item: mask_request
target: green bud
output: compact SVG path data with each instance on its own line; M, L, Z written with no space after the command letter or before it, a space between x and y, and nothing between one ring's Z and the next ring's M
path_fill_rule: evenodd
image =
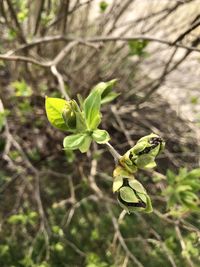
M150 198L141 183L136 180L133 176L128 178L127 177L117 176L118 177L114 177L113 188L113 192L117 192L118 194L118 201L121 207L127 211L129 213L137 211L143 211L148 213L153 211Z
M65 123L70 130L76 130L76 132L78 132L85 129L86 128L83 117L82 112L81 112L79 107L75 100L68 100L70 101L66 101L66 103L63 109L62 116L65 122Z
M152 133L152 134L146 136L139 139L135 146L125 153L125 155L120 159L120 163L128 172L133 173L137 171L137 169L147 169L152 168L156 166L155 160L156 158L164 148L165 144L165 142L157 135Z

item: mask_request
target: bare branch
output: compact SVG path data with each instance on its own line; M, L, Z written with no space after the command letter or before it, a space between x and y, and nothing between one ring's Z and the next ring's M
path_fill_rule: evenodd
M70 98L66 92L64 83L62 75L59 73L56 67L56 65L52 65L54 66L51 66L51 71L56 78L57 78L59 86L59 89L61 93L65 98L66 100L70 100Z
M184 45L178 42L174 43L173 41L170 41L163 39L151 36L145 35L140 35L123 37L119 36L101 36L85 38L72 37L74 36L69 37L62 35L57 35L53 36L49 36L42 38L37 39L31 42L24 45L19 46L16 50L10 51L6 54L10 55L21 50L34 47L36 45L44 43L55 42L60 41L71 42L75 41L83 44L87 42L91 43L102 42L114 42L121 41L125 42L135 40L147 40L152 42L156 42L170 46L175 47L186 49L186 50L200 52L200 49L196 48L196 47Z

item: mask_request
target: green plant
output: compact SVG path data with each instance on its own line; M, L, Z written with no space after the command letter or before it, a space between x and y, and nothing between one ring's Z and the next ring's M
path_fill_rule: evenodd
M6 118L9 114L10 113L9 110L3 110L5 111L0 111L0 132L2 130L5 125L6 119Z
M102 13L105 12L108 6L108 3L105 1L101 1L99 4L100 9Z
M79 104L74 100L67 101L59 98L50 98L46 97L46 111L49 122L55 127L63 131L67 131L71 134L67 136L63 139L63 148L68 151L79 149L83 154L89 150L92 141L93 141L99 144L107 144L116 162L116 167L113 173L114 180L113 185L113 192L117 192L119 204L128 212L140 211L149 212L153 211L150 198L141 183L137 181L133 174L140 169L148 169L156 166L155 160L156 158L164 148L164 142L159 136L153 133L141 138L134 147L129 150L121 157L108 142L110 139L109 133L105 130L99 128L100 122L101 124L102 115L100 111L101 105L109 102L116 98L119 95L111 90L117 81L115 79L108 82L102 82L96 85L91 91L87 98L83 100L81 96L78 96L79 100Z
M168 199L168 206L167 204L168 209L172 215L180 216L184 213L191 211L195 212L199 212L199 203L200 181L200 168L193 169L192 171L188 172L186 168L181 168L178 174L176 174L170 170L167 171L167 177L168 185L163 193Z
M111 101L116 98L119 94L112 92L112 88L116 81L117 80L112 80L106 83L103 82L94 87L88 97L83 101L79 96L79 104L74 100L66 101L62 99L56 98L46 98L46 108L47 116L51 124L58 129L70 132L72 134L65 137L63 141L63 145L66 150L74 150L79 149L83 153L87 152L89 148L92 141L94 141L100 144L103 144L109 141L110 137L107 131L98 128L101 121L102 116L100 110L101 105Z
M15 94L18 98L19 96L22 97L28 97L32 95L32 91L31 87L27 84L25 80L22 79L21 81L15 80L17 81L12 82L11 85L15 90Z
M144 57L148 55L146 51L145 50L145 49L149 42L148 40L132 40L127 44L129 44L129 48L130 52L129 54L132 56L136 55L140 57Z

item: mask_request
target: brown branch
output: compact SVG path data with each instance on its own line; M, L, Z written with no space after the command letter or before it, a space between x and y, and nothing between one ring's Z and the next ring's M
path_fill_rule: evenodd
M34 31L34 35L36 35L40 24L42 12L44 8L45 1L43 0L41 0L36 3L36 7L38 10L37 9L36 21Z
M42 62L37 60L33 58L22 56L12 56L5 54L1 54L0 57L0 59L7 61L15 61L19 62L18 61L30 63L41 66L42 67L49 67L49 63L47 62Z
M147 40L152 42L156 42L170 46L175 47L186 49L186 50L200 52L200 49L193 46L187 46L182 44L178 42L174 43L173 41L169 41L164 39L158 38L152 36L144 35L129 36L125 37L115 36L105 36L93 37L83 38L73 37L69 37L62 35L56 35L54 36L50 36L34 40L31 42L24 45L19 46L18 48L12 51L9 51L7 54L11 55L21 50L31 48L39 44L53 42L63 41L67 42L71 42L75 41L83 44L87 43L108 42L115 42L119 41L126 42L134 40Z
M108 203L106 203L106 207L111 217L114 228L118 239L121 246L125 252L127 256L131 259L134 264L134 266L143 267L145 266L131 253L131 252L127 246L123 237L120 231L118 222L117 221L117 220L114 215L111 208Z
M184 32L177 38L176 39L174 42L175 44L180 41L184 39L183 38L187 35L192 31L198 27L199 25L200 27L200 19L198 20L194 23Z
M70 98L66 92L64 83L62 75L59 73L55 65L54 65L52 66L51 67L51 71L53 75L57 78L59 86L59 89L61 93L65 98L66 100L70 100Z
M186 250L186 245L181 233L180 229L178 225L176 225L175 228L176 233L177 237L179 240L182 250L182 251ZM187 262L189 267L194 267L194 265L191 259L190 260L190 256L186 255L185 259L186 259Z
M11 16L13 19L16 27L17 27L20 40L22 41L20 42L26 43L26 40L23 33L21 26L19 22L13 6L13 4L10 0L6 0L11 14Z

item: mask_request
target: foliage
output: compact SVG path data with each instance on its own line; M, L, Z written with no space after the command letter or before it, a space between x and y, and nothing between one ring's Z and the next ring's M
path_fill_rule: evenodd
M149 42L148 40L132 40L127 44L129 44L130 54L131 56L136 55L140 57L142 57L147 56L147 52L145 52L145 49Z
M190 211L199 212L200 210L199 194L200 192L200 168L191 170L193 171L188 172L185 168L181 168L178 174L177 175L173 172L169 170L168 169L167 176L168 186L164 192L163 193L168 199L168 210L169 208L171 214L175 216L181 216L181 215Z
M84 101L81 97L80 107L75 100L66 101L62 99L54 98L46 98L45 105L47 116L51 124L55 127L59 129L68 131L74 133L64 138L63 143L64 148L68 150L74 150L79 149L83 153L87 152L89 148L92 141L93 140L100 144L103 144L109 141L110 138L108 132L105 130L98 129L102 116L100 111L101 105L109 102L115 99L119 95L111 90L117 80L112 80L108 82L102 82L95 86L91 91L91 92Z
M105 12L108 6L108 3L105 1L101 1L99 5L101 12Z
M48 119L52 125L59 129L73 132L74 134L65 137L63 141L63 147L68 150L74 150L79 149L83 154L89 150L92 140L100 144L106 144L110 139L108 132L97 128L101 122L101 115L100 110L101 104L107 102L105 99L110 100L109 95L113 95L111 90L116 81L117 80L112 80L106 83L102 82L100 83L93 88L87 98L84 101L80 95L80 108L74 99L66 101L62 99L52 98L46 98L45 106ZM113 187L113 193L118 192L118 201L121 207L125 209L128 213L136 211L143 211L148 213L153 211L150 197L148 195L142 184L137 181L133 175L138 169L148 169L156 166L155 160L156 158L164 148L165 144L163 140L157 135L152 133L140 139L133 148L126 152L124 156L117 158L118 164L113 173L114 178ZM114 94L114 98L118 95Z
M21 80L23 81L15 81L11 83L11 85L15 90L15 94L16 96L27 97L31 96L32 92L32 90L30 86L28 86L28 84L24 81L26 80Z
M55 1L6 0L0 2L0 31L1 35L0 52L0 247L0 267L134 267L161 267L196 267L200 266L199 225L200 220L199 205L199 144L193 122L189 122L171 107L165 97L174 86L177 106L182 100L182 92L186 94L198 121L199 100L198 85L198 54L199 34L197 1L157 1L156 5L152 5L151 1L102 1L98 0L68 1ZM161 155L164 142L152 143L150 132L160 133L167 144L165 149ZM111 145L122 155L116 165L108 150ZM44 95L48 108L50 125L47 120L44 109ZM67 93L72 100L68 101L62 99ZM165 85L163 95L156 91ZM95 84L102 80L109 81L105 83ZM112 78L119 77L118 83ZM112 194L112 185L116 195ZM111 105L103 105L112 101Z
M1 111L0 114L0 133L1 131L5 125L6 119L6 118L10 112L8 111L10 110L3 110L5 111Z

